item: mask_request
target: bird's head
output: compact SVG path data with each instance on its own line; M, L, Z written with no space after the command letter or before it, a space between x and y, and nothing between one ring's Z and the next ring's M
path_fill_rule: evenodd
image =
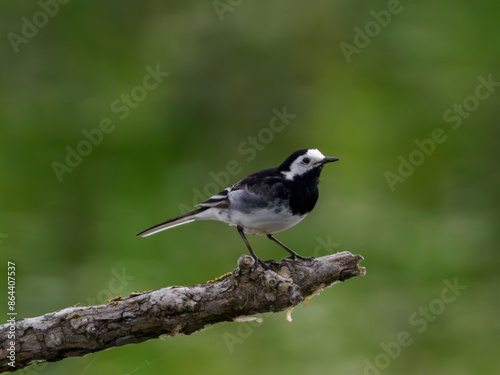
M318 149L305 149L294 152L279 166L279 169L286 179L293 180L297 177L308 175L319 176L320 173L325 164L339 160L338 158L332 157L325 157Z

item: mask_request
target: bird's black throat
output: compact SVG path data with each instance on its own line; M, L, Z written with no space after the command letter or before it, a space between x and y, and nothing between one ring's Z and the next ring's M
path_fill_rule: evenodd
M286 182L290 191L290 201L289 199L290 208L293 214L303 215L309 213L314 208L319 196L319 191L318 187L320 174L322 166L313 169L303 175L295 176L293 180L287 180Z

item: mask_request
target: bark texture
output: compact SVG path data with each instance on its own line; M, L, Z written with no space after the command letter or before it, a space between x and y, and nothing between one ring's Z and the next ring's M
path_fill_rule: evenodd
M238 261L238 268L232 272L207 283L193 286L174 286L142 293L132 293L128 298L118 298L103 305L80 307L71 307L38 317L21 319L15 322L15 367L9 366L10 341L7 337L12 330L9 324L0 326L0 372L15 371L36 362L58 361L68 357L82 356L109 348L138 343L164 335L173 336L180 333L189 335L209 325L259 313L283 311L299 304L322 289L340 281L365 274L365 269L358 266L364 257L345 252L308 260L294 260L286 258L278 262L266 261L269 270L254 264L253 257L242 255Z

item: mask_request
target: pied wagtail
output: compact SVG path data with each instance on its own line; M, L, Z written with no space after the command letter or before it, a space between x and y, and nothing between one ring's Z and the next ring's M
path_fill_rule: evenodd
M281 246L291 254L291 258L306 259L276 239L273 234L287 229L299 223L314 207L319 196L318 187L320 174L325 164L340 160L333 157L325 157L318 149L303 149L293 153L279 166L254 173L248 176L205 201L197 205L198 209L163 222L141 232L136 236L145 237L170 228L198 220L217 220L236 227L252 256L256 262L262 263L252 249L244 233L264 235Z

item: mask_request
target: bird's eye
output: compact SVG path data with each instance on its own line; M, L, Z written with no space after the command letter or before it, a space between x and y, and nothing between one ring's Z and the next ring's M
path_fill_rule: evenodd
M310 159L306 157L306 158L303 159L303 163L305 164L309 164L310 163Z

